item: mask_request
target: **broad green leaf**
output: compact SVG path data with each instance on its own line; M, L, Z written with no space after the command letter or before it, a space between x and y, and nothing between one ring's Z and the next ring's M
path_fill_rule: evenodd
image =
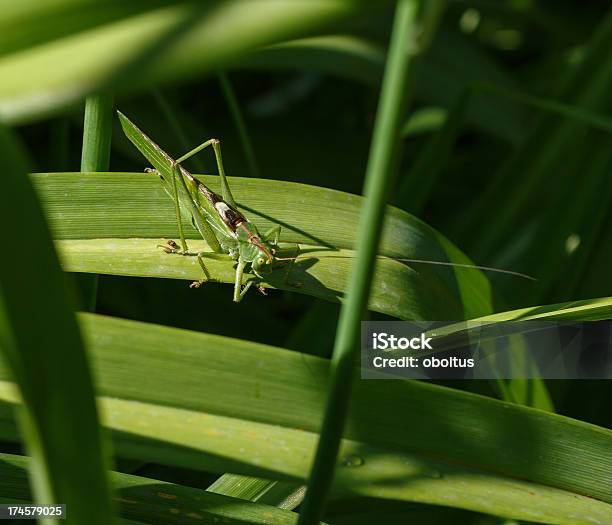
M533 521L553 523L609 523L611 501L612 432L576 420L418 381L357 381L339 463L335 489L337 496L357 495L440 504ZM315 357L239 340L87 314L80 316L95 368L105 425L113 429L117 453L122 456L209 471L226 472L300 482L308 475L324 401L329 362ZM0 436L5 439L15 439L10 413L3 404L0 413ZM12 402L16 399L4 382L0 398ZM0 378L6 379L6 372L0 369Z
M40 503L64 503L70 508L67 523L112 524L112 508L106 474L107 462L103 455L103 445L98 422L90 371L71 303L42 210L27 175L18 145L4 128L0 128L0 165L4 187L0 193L0 229L4 238L11 238L12 224L20 223L20 237L35 249L35 254L22 260L14 254L6 254L0 258L0 349L25 402L25 410L20 411L23 436L27 451L33 458L31 477L36 501Z
M200 279L202 274L196 259L165 254L156 246L163 243L162 238L177 238L176 220L171 200L164 192L157 177L151 174L36 174L33 179L62 252L67 269L72 271L179 278L191 280ZM273 273L268 284L331 299L340 297L353 254L354 238L362 197L332 190L288 182L230 177L229 181L234 195L245 214L264 232L275 223L282 226L281 241L300 244L300 259L290 268L290 280L284 270ZM381 240L378 284L373 291L372 309L402 318L437 319L463 319L490 313L490 289L486 277L476 269L430 265L426 263L405 264L389 259L395 257L466 264L472 264L455 246L426 224L403 211L389 206L385 231ZM204 261L214 278L226 282L233 282L232 261L222 257ZM219 178L214 175L201 178L213 191L219 191ZM200 237L194 229L187 224L185 234L191 239ZM189 241L190 249L204 247L196 241Z

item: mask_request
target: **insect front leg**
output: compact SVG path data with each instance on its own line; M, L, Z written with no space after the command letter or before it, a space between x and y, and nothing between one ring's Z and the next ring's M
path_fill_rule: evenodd
M197 253L197 259L199 264L204 274L204 278L193 282L188 286L191 288L199 288L201 285L210 280L210 275L205 265L202 256L204 255L201 253Z
M181 176L179 167L177 163L173 161L172 168L173 173L172 180L172 197L175 207L176 219L180 242L180 248L173 240L169 240L165 245L158 245L167 253L185 254L188 252L188 248L184 234L180 206L177 183L177 177ZM154 173L160 176L158 170L151 168L144 170L148 173Z
M249 281L242 289L242 278L245 268L248 263L241 259L238 259L235 276L235 280L233 301L237 303L241 301L243 297L247 292L252 285L254 281Z

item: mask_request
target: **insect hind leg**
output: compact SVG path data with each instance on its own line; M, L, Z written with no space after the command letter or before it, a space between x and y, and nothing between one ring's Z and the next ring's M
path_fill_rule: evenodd
M226 203L235 208L237 207L226 178L224 166L221 151L220 140L213 138L204 142L179 158L176 162L179 164L183 162L209 146L213 147L215 157L218 169L218 172L221 179L222 197Z

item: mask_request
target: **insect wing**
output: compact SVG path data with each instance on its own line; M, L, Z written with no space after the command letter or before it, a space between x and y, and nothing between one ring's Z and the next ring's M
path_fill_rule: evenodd
M189 189L181 173L182 169L176 175L177 192L182 215L186 216L193 221L196 228L214 252L222 252L219 240L219 235L228 233L217 228L212 229L209 222L218 220L213 210L207 210L205 205L199 197L195 188ZM123 114L118 111L120 122L124 132L128 138L142 154L160 174L163 186L166 192L174 199L173 179L175 175L173 171L173 159Z

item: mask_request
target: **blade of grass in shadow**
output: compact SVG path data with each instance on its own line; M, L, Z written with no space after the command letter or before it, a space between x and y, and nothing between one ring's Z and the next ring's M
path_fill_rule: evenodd
M89 96L85 102L84 125L81 162L81 172L104 172L109 170L112 134L113 98L109 93ZM88 311L95 311L97 298L98 279L97 275L77 275L77 284L80 290L84 308Z
M0 128L0 159L4 190L0 194L0 226L3 238L10 239L13 235L8 231L15 222L20 223L20 238L36 249L25 259L8 254L0 259L0 345L27 408L23 413L23 435L28 452L33 458L31 477L36 501L40 503L65 503L69 509L67 523L112 524L112 507L96 407L94 402L92 381L79 331L66 289L66 281L60 269L42 211L28 180L25 167L18 154L19 148L5 129Z
M359 339L359 326L367 307L379 243L385 215L387 195L390 190L399 141L399 132L408 90L408 73L416 43L415 28L419 2L411 0L400 0L397 5L374 130L364 186L365 199L357 231L356 256L350 271L346 301L341 310L333 353L327 398L320 438L298 524L303 525L315 524L320 520L333 477L339 448L348 409Z
M385 57L384 48L375 42L353 35L323 35L291 40L268 46L262 49L258 49L238 59L231 67L240 69L269 70L293 70L297 69L314 71L342 77L370 85L376 86L380 83Z
M199 489L159 480L121 473L112 472L110 478L117 495L116 500L123 519L117 519L116 523L126 523L127 519L134 519L141 523L176 525L183 525L187 523L222 523L230 525L265 525L269 524L288 525L295 523L296 515L289 511L258 503L248 503L234 498L216 494ZM31 501L25 473L28 463L28 458L10 454L0 454L0 491L4 494L10 494L16 499L26 502ZM84 521L80 524L92 522Z
M234 90L227 73L220 73L218 76L222 91L225 98L240 139L251 177L258 178L260 173L251 140Z
M114 93L147 88L152 84L173 83L221 69L248 51L289 39L303 37L328 25L385 6L388 2L378 2L373 6L366 2L354 2L350 0L295 0L290 3L267 0L231 1L204 4L188 2L156 9L41 45L27 52L10 54L0 57L0 77L4 79L0 89L0 114L5 121L16 122L39 118L79 100L104 86L112 88Z
M4 2L0 14L0 55L12 53L29 48L79 32L92 29L121 18L125 18L171 3L167 0L134 0L130 2L117 1L93 2L86 0L55 0L51 2L44 0L30 0L26 2Z

